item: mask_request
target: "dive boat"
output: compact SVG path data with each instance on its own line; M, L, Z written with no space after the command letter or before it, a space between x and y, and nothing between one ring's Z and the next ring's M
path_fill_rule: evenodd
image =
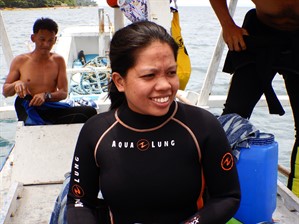
M25 126L22 122L18 122L16 130L15 143L7 160L0 173L1 186L0 191L0 224L39 223L49 223L56 199L62 188L66 173L70 171L72 157L78 135L83 124L46 125L38 126ZM68 100L78 104L94 102L99 113L109 109L110 103L107 97L107 83L110 77L109 61L107 56L109 45L113 32L124 25L124 16L119 7L114 7L114 25L108 16L105 23L105 13L103 9L99 8L99 26L70 27L65 29L59 37L55 51L63 56L67 64L67 70L70 87ZM177 95L177 100L192 105L209 108L223 106L224 96L209 96L220 60L217 56L222 52L224 43L219 39L214 54L202 91L198 93L180 90ZM277 180L277 188L276 207L272 217L275 222L289 224L297 223L299 219L299 198L292 193L281 181ZM169 0L148 0L148 20L155 21L170 30L171 13L169 9ZM1 118L15 116L13 107L1 108ZM234 11L237 1L231 0L230 9ZM279 171L288 176L288 169L280 167ZM287 102L287 97L281 97L282 102ZM2 43L5 43L5 36L1 35ZM4 23L1 28L5 31Z

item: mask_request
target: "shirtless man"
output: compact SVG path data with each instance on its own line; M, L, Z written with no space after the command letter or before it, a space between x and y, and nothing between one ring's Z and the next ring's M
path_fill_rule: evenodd
M222 71L233 74L232 80L226 102L224 106L223 114L234 113L238 113L243 117L249 119L256 104L264 93L267 100L270 113L283 115L284 111L275 94L271 83L277 72L283 76L293 113L295 125L296 138L291 157L291 172L288 182L288 187L299 197L299 158L298 154L299 140L299 90L298 92L299 81L299 0L251 0L255 4L255 8L248 11L244 19L242 27L237 26L229 13L226 0L210 0L211 5L215 12L222 27L223 33L223 38L229 49Z
M56 35L58 31L58 27L55 22L47 18L44 18L37 20L33 28L33 33L31 36L31 40L35 43L35 47L34 51L16 56L12 62L10 68L7 78L3 87L3 94L5 97L12 96L16 94L21 98L23 98L28 94L32 95L32 99L30 102L30 106L40 106L46 101L59 101L65 99L67 96L68 85L66 71L66 66L63 57L55 53L50 52L57 39ZM45 93L50 93L50 95L46 95Z
M291 31L299 31L299 0L251 0L255 5L256 13L259 20L266 25L273 28L278 30ZM249 35L246 29L238 27L233 20L229 13L227 5L226 0L209 0L221 24L223 31L223 37L225 42L230 50L240 51L246 49L246 45L243 38L243 35Z
M19 55L15 57L11 64L10 69L3 87L3 96L8 97L17 94L17 98L15 103L18 119L25 121L27 117L25 109L19 104L30 95L29 107L34 106L40 106L47 102L57 102L66 98L67 97L68 85L65 62L62 56L51 52L51 50L55 43L57 38L58 26L56 22L48 18L41 18L36 20L33 27L33 34L31 35L31 39L35 44L35 48L32 52ZM51 123L67 114L72 114L78 117L78 113L85 113L86 118L95 114L97 110L87 107L82 108L67 108L63 110L56 109L54 115L50 117ZM82 122L85 120L81 120L78 122ZM77 121L73 120L74 124Z

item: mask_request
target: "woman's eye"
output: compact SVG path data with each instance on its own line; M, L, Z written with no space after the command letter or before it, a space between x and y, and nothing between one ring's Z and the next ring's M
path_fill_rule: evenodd
M154 77L154 74L147 74L142 76L144 78L149 78Z
M174 76L177 75L176 69L175 71L172 71L168 72L169 77L170 76Z

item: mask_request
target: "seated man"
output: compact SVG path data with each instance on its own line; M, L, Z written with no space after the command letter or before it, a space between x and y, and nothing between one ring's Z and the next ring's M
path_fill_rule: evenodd
M28 124L50 124L73 123L83 123L89 118L97 113L93 107L86 106L82 107L70 107L69 105L59 102L67 97L68 86L65 61L61 55L50 52L57 39L56 35L58 31L58 26L56 22L48 18L41 18L36 20L33 27L33 33L30 38L35 44L35 49L31 52L19 55L14 58L11 64L10 69L3 87L3 95L6 97L17 94L15 105L16 110L19 121L23 121ZM29 116L30 121L27 120Z

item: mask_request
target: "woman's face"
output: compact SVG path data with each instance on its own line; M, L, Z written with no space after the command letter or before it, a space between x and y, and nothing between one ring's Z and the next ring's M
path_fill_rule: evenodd
M179 87L179 79L176 72L177 66L173 52L168 44L155 41L149 46L138 51L136 55L137 60L134 67L130 68L125 78L121 77L118 73L113 73L113 80L120 92L124 92L130 109L138 113L147 115L158 116L165 115L168 111L170 106L174 99Z

